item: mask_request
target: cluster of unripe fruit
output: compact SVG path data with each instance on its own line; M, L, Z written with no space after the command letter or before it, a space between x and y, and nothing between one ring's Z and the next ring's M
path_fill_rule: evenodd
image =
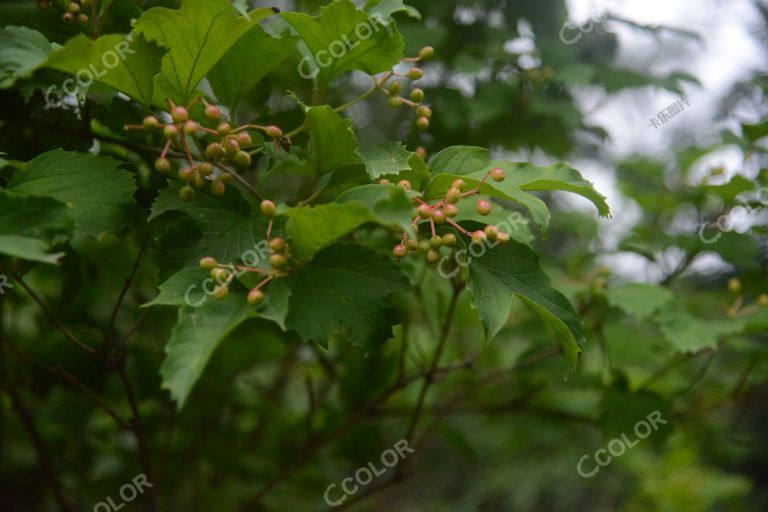
M179 192L180 198L185 201L191 200L195 189L201 189L208 185L212 194L216 196L224 196L226 185L234 179L234 173L228 166L246 168L251 165L251 154L246 150L254 145L253 137L248 130L260 131L272 139L282 139L283 133L279 127L248 124L235 127L223 120L223 111L217 106L206 102L203 111L204 120L198 121L191 118L189 107L175 105L169 101L170 122L162 122L154 115L145 116L141 125L126 125L125 129L137 129L160 134L166 140L164 148L159 158L155 161L154 166L157 171L164 174L171 174L173 166L168 156L172 148L178 150L189 165L181 168L178 172L178 178L184 183Z
M265 199L260 206L262 213L271 219L267 231L267 236L269 251L269 263L271 270L265 270L253 267L219 263L215 258L209 256L201 258L199 262L199 267L210 272L210 276L218 283L212 294L217 299L222 299L228 295L230 285L235 278L244 273L256 273L261 275L265 278L251 289L247 296L247 302L252 305L257 306L265 300L264 286L275 278L285 276L290 267L290 245L281 237L271 238L272 220L278 211L274 202Z
M62 15L63 21L67 23L77 23L84 26L88 24L89 20L88 15L81 11L84 9L91 6L94 0L81 0L77 1L72 1L68 3L64 2L60 2L65 11ZM47 10L50 6L52 0L37 0L37 7L41 10Z
M474 189L466 191L466 183L461 179L455 179L443 198L432 205L419 198L414 198L414 202L417 206L412 224L413 231L417 235L413 239L406 234L402 235L401 243L394 246L392 253L396 258L401 259L413 253L424 253L427 261L431 263L437 263L441 260L440 248L445 247L450 248L456 246L459 238L451 232L439 236L437 230L438 226L447 224L470 239L472 244L481 244L487 241L503 243L508 242L510 238L508 233L501 231L494 225L488 225L482 230L469 232L453 220L459 213L457 204L468 197L479 195L481 187L489 178L497 182L503 181L506 177L503 168L494 168L487 173ZM475 209L480 216L488 216L492 210L492 204L486 199L479 196L475 204ZM431 234L429 238L418 239L419 225L424 222L429 222ZM410 190L411 184L406 180L401 180L397 185ZM389 184L388 180L380 180L381 184Z
M414 109L417 116L415 124L419 130L425 130L429 127L432 114L432 110L427 106L423 104L425 93L423 89L419 88L413 88L409 94L410 99L407 99L401 95L402 89L402 85L400 81L395 81L390 84L388 88L381 86L380 90L387 96L389 105L395 108L399 108L405 105ZM407 59L404 60L411 62L416 62L434 57L434 47L428 46L420 50L418 57ZM421 79L424 74L423 70L417 67L413 67L407 71L404 75L399 75L414 81Z

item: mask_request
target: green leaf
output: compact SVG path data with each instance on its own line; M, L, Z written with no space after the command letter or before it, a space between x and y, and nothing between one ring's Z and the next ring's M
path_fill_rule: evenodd
M416 154L407 150L401 143L392 141L376 145L361 146L356 153L362 158L369 176L375 181L385 177L392 180L408 179L415 188L419 188L422 181L430 176L429 171L423 160Z
M726 320L707 320L692 316L680 303L674 303L660 311L659 322L662 332L667 339L679 352L688 353L693 353L703 349L716 349L718 341L721 337L740 333L746 325L744 318L738 318Z
M390 185L371 184L356 187L349 189L337 196L335 203L347 203L351 201L357 201L366 205L373 213L381 224L396 226L405 231L410 231L413 217L413 206L408 193L401 187Z
M161 367L162 387L169 390L179 409L183 407L193 387L200 377L212 355L223 339L245 320L256 315L256 310L247 303L245 295L232 293L220 301L210 300L203 308L183 307L179 310L178 321L165 348L166 356Z
M27 196L13 193L0 188L0 254L6 255L32 261L56 264L64 256L64 252L50 253L51 247L59 241L62 241L70 235L73 225L67 214L66 205L52 198Z
M453 146L444 149L436 154L429 162L429 168L432 174L446 173L458 175L465 175L487 167L490 160L490 153L487 149L473 146Z
M372 75L389 70L399 62L403 55L404 41L402 36L387 18L378 13L371 14L357 8L351 0L334 0L334 2L322 8L319 16L315 17L296 12L280 13L295 34L300 37L299 50L302 55L298 72L305 78L315 78L322 84L327 84L335 77L345 72L359 70Z
M377 14L390 20L393 20L392 15L399 12L405 12L408 16L419 20L421 19L421 15L418 10L413 7L404 4L403 0L371 0L365 5L364 10L372 14Z
M558 338L571 364L575 365L584 338L581 319L567 298L552 286L549 278L540 268L537 255L526 245L512 240L485 251L483 255L472 259L469 268L468 288L474 292L473 303L478 311L485 327L486 339L491 340L505 324L510 311L512 293L523 300L533 311L537 313Z
M318 175L322 175L346 166L355 165L362 163L356 151L359 145L352 129L351 120L343 118L328 105L317 107L312 107L307 110L307 120L310 134L309 151L310 162Z
M44 35L37 31L26 27L8 26L0 29L0 89L6 89L12 86L18 78L29 77L46 59L53 48Z
M245 95L251 91L265 76L281 64L292 53L295 42L294 38L286 37L281 39L270 36L259 26L254 26L238 41L233 45L212 69L208 74L208 79L216 96L223 104L233 107L237 105Z
M153 44L149 43L142 37L135 35L132 38L117 34L103 36L94 41L82 34L78 34L67 42L65 46L50 55L45 65L73 75L83 81L93 80L111 87L147 105L151 105L153 94L153 80L159 69L164 51Z
M133 202L134 182L131 174L118 168L119 162L107 157L68 152L59 149L44 153L27 163L25 170L14 173L7 189L19 193L54 198L68 205L68 214L74 221L79 232L97 237L105 232L117 233L126 221L126 208Z
M286 280L291 292L287 322L288 327L296 331L304 341L312 340L327 346L328 342L336 336L348 339L352 344L367 351L379 345L392 336L392 328L397 312L388 297L395 292L408 291L408 281L391 260L364 247L342 244L337 244L322 251L308 265Z
M249 12L250 21L239 15L227 0L207 0L203 2L191 0L183 0L179 11L161 7L154 7L144 12L135 25L135 31L144 35L147 40L156 42L159 46L169 49L162 60L162 73L155 80L154 103L164 106L166 96L180 104L188 103L199 83L236 42L260 21L275 12L270 6Z
M674 296L668 289L658 286L636 283L630 283L611 288L606 291L606 295L610 304L619 308L627 313L632 315L638 320L643 320L662 307L673 300Z

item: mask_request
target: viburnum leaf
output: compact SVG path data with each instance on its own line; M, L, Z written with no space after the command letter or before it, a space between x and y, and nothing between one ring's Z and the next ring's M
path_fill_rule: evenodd
M225 105L233 107L248 93L269 73L281 64L294 50L295 38L288 37L277 38L267 34L262 27L257 25L252 28L229 49L207 75L209 81L217 98Z
M392 15L399 12L404 12L410 17L420 20L421 19L421 15L419 11L413 7L404 4L403 0L371 0L366 3L364 10L372 14L378 14L387 18L388 19L392 19Z
M429 163L430 172L434 175L442 173L461 175L465 175L486 167L490 160L490 153L488 149L474 146L452 146L442 150L433 156Z
M126 221L126 209L132 203L135 186L131 173L118 169L119 162L108 157L68 152L58 149L41 154L27 163L25 169L14 173L7 189L14 192L31 195L51 197L68 205L68 215L73 219L79 233L99 237L103 232L117 233Z
M413 217L413 208L409 194L403 188L392 185L370 184L356 187L349 189L337 196L335 203L347 203L351 201L363 202L372 212L380 223L392 226L396 226L405 231L410 230Z
M73 224L67 213L67 205L53 198L21 195L0 188L0 253L27 260L48 263L57 263L64 253L50 253L51 246L71 235Z
M571 365L575 365L584 338L581 318L566 297L552 286L549 278L541 269L538 262L538 255L526 245L511 240L487 251L479 257L473 257L469 266L469 276L468 287L474 292L473 303L477 309L485 327L486 339L492 339L506 322L510 311L511 298L513 294L523 300L544 322L558 338Z
M174 10L163 7L154 7L144 12L135 24L135 31L151 41L168 50L162 60L162 72L155 80L154 104L164 105L166 96L179 104L186 104L191 98L198 84L235 43L260 21L276 12L271 6L250 11L248 20L240 15L228 0L207 0L203 2L192 0L183 0L179 10Z
M409 287L407 279L390 259L364 247L345 244L337 244L323 250L306 266L287 279L287 284L291 291L287 321L287 326L296 331L303 341L313 341L327 346L328 342L335 337L347 339L354 345L366 351L378 346L392 336L392 326L397 320L397 312L389 298L392 293L408 291Z
M46 59L53 48L44 35L37 31L26 27L8 26L0 28L0 89L10 88L18 78L29 77Z
M310 163L316 171L316 175L322 175L346 166L361 164L361 160L356 151L358 147L358 143L352 128L351 120L343 118L328 105L323 106L308 108L306 113L310 136L309 149L309 155Z
M160 67L161 59L165 51L148 42L142 37L136 34L128 36L113 34L103 36L94 41L81 33L69 40L64 47L51 54L45 65L73 75L84 80L93 80L109 86L149 106L153 97L153 80Z
M371 75L389 70L400 61L403 55L404 43L403 38L389 18L379 13L369 13L360 9L350 0L334 0L332 3L322 8L319 16L315 17L296 12L281 13L282 18L286 21L293 33L300 37L299 50L302 56L299 66L299 73L305 78L314 78L324 86L333 78L345 72L356 70L363 71Z
M715 349L720 338L724 336L740 333L746 326L745 318L737 318L726 320L709 320L696 317L689 313L681 303L673 303L662 309L659 315L659 323L663 334L676 350L685 353L693 353L703 349Z
M392 141L376 145L361 146L356 153L361 157L372 180L376 181L382 178L386 178L395 181L402 179L409 180L414 188L419 188L423 180L429 178L430 174L424 161L416 154L407 150L401 143Z
M611 305L615 306L632 315L638 320L643 320L647 318L656 311L673 300L674 296L668 289L658 286L639 283L630 283L610 288L605 292L608 300Z

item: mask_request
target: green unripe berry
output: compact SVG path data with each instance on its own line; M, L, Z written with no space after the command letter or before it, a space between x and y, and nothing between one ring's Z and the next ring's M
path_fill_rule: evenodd
M728 282L728 287L730 291L734 293L738 293L740 292L742 288L742 284L740 280L736 278L731 278Z
M507 243L510 239L510 237L508 233L499 230L498 235L498 241L502 243Z
M240 150L240 146L236 139L232 137L227 137L224 142L224 150L226 155L231 158L235 156Z
M443 234L442 241L443 245L450 247L456 245L457 241L457 237L452 233L448 233L444 235Z
M181 188L179 192L179 196L182 201L187 202L191 200L194 194L194 190L191 186L186 185Z
M394 257L400 259L405 258L408 254L408 250L404 245L400 244L396 245L395 245L392 252Z
M251 145L253 141L251 136L246 132L241 132L236 135L236 137L238 142L241 146L242 147L247 147Z
M224 298L228 295L229 291L228 285L224 284L219 286L218 286L214 289L213 293L214 299L215 297L218 301Z
M269 260L270 266L276 270L281 271L286 269L288 263L287 259L284 255L277 253L270 255Z
M405 243L406 248L410 251L414 251L418 250L419 245L417 240L408 238Z
M424 117L428 119L431 119L432 115L432 111L430 107L422 105L417 108L416 112L417 116Z
M43 10L43 11L48 9L50 5L49 1L47 0L37 0L37 5L38 9Z
M198 167L198 172L203 176L209 176L213 173L214 169L213 165L209 162L201 162Z
M145 129L149 130L153 130L157 129L160 125L159 121L156 116L147 116L143 119L142 124Z
M233 175L225 172L226 173L221 174L218 178L221 182L226 184L232 182L234 179Z
M412 90L410 94L410 98L414 101L418 103L422 102L424 100L425 94L423 90L419 88L417 88Z
M424 204L421 204L417 209L417 214L420 218L425 220L431 217L432 211L432 210L428 205Z
M274 202L267 200L263 200L260 205L260 209L263 215L270 217L274 217L277 213L277 208Z
M212 143L207 146L206 150L206 154L209 158L213 159L217 159L221 158L224 154L224 150L223 146L219 143Z
M171 116L175 124L176 123L182 123L186 122L189 118L189 114L186 108L181 106L176 106L171 109Z
M422 239L418 241L418 250L425 252L429 250L430 250L430 245L429 241L425 239Z
M460 191L464 191L466 184L463 179L457 179L452 182L452 183L451 187L454 188L458 189Z
M483 243L487 238L487 236L484 231L480 230L473 232L471 236L472 243L479 244Z
M253 288L247 295L247 302L251 305L258 305L264 301L265 295L261 290L257 288Z
M476 212L482 216L486 216L490 214L492 209L491 203L486 200L482 199L477 202L476 207Z
M505 179L506 175L503 169L499 168L495 168L490 171L490 175L493 180L497 182L501 182Z
M484 232L489 240L494 241L498 239L499 232L496 226L490 225L489 225L484 228Z
M457 216L459 212L458 208L453 204L447 204L442 207L443 212L448 218L452 218Z
M441 224L445 223L446 219L446 216L444 212L440 209L434 209L432 212L432 220L437 224Z
M412 80L418 80L422 78L424 73L422 72L424 71L419 68L414 68L410 69L407 74L408 78Z
M273 252L278 253L283 253L286 248L286 243L284 239L280 238L275 238L269 241L269 247Z
M206 181L204 177L200 173L197 169L194 169L192 176L192 184L194 188L198 189L202 189L205 185Z
M282 130L278 127L274 125L270 125L265 128L265 132L267 136L273 139L275 139L279 138L283 136L283 134Z
M460 189L454 186L449 189L446 194L445 199L447 203L451 204L455 204L459 202L462 198L462 194Z
M439 249L443 244L442 237L435 235L430 238L430 247L433 249Z
M412 188L412 184L407 180L403 179L403 180L398 181L397 186L406 190L411 190Z
M198 133L200 126L197 122L192 120L189 120L183 123L183 130L185 134L191 135L195 135Z
M159 172L164 173L169 173L171 170L171 162L166 158L158 158L155 162L155 169Z
M419 57L424 60L426 60L430 59L434 56L435 52L434 48L431 46L427 46L420 49L419 53Z
M217 106L213 105L207 105L204 112L205 116L210 120L214 121L218 121L222 116L222 111Z
M758 296L757 301L758 305L763 306L763 307L768 306L768 294L762 294Z
M199 268L203 270L211 270L217 267L218 263L216 259L212 257L205 257L199 260Z
M430 120L426 117L419 117L416 122L416 126L422 131L428 129L430 125Z
M234 161L237 165L242 167L246 167L250 166L251 162L251 156L248 152L242 151L238 151L234 157Z
M194 172L192 168L191 168L186 167L179 170L178 175L179 179L186 182L191 182L193 179Z
M415 152L421 159L426 161L427 157L428 156L427 151L424 147L420 146L416 148Z
M75 14L80 12L80 4L75 2L71 2L68 7L68 11L71 13Z
M84 26L88 24L89 20L89 18L86 14L82 13L81 13L77 15L77 21L80 25Z
M388 103L391 107L396 108L398 108L402 106L402 98L398 96L390 96L388 99Z
M427 261L431 263L436 263L440 260L441 256L439 251L435 249L429 249L427 252L426 257Z
M218 133L222 135L228 135L232 130L232 128L230 124L225 122L218 125L217 128Z
M163 129L163 133L166 138L168 139L172 139L178 137L179 133L179 128L175 125L166 125Z
M401 90L401 84L399 81L395 81L390 85L389 90L389 95L392 96L399 94Z
M226 191L226 186L223 181L219 179L216 179L211 181L210 189L212 194L215 196L220 197L224 195Z
M210 276L219 283L223 283L227 281L229 274L226 269L216 266L210 270Z

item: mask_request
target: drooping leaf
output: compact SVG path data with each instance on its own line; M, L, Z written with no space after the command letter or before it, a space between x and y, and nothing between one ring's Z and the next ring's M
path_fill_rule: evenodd
M403 37L388 18L378 13L371 14L357 8L351 0L334 0L332 3L322 8L319 16L315 17L296 12L280 13L293 32L301 38L298 48L302 56L298 73L305 78L314 78L323 84L329 83L331 79L345 72L359 70L373 75L390 69L399 62L402 57L404 46Z
M179 10L174 10L163 7L154 7L144 12L135 25L135 31L151 41L168 50L162 60L162 73L155 79L154 104L164 105L166 96L178 103L185 104L189 101L198 84L235 43L249 31L257 23L275 12L271 7L260 8L249 13L249 19L242 17L227 0L207 0L203 2L192 0L183 0Z
M659 315L659 322L662 332L667 339L679 352L692 353L704 349L715 349L719 340L724 336L736 334L742 331L745 326L745 321L742 317L728 320L709 320L696 317L689 313L682 304L673 303L662 309Z
M25 170L14 173L7 189L19 193L54 198L68 205L68 214L74 221L79 232L98 237L104 232L115 233L120 229L126 220L126 208L132 203L135 186L131 174L118 168L119 162L107 157L68 152L59 149L43 153L27 163Z
M513 294L521 299L536 312L557 337L562 345L570 363L575 366L580 346L584 338L581 319L567 298L552 286L549 278L540 268L537 255L526 245L511 240L486 251L479 257L473 257L469 266L469 279L468 286L474 293L473 303L478 310L485 327L487 340L493 338L506 322L510 311L511 298Z
M128 37L116 34L105 35L94 41L81 34L68 41L64 47L51 54L45 65L73 75L78 79L85 82L92 80L109 86L147 105L151 105L153 94L153 80L159 69L164 50L148 42L142 37L135 34Z
M630 283L608 289L606 295L610 304L614 306L618 307L627 313L632 315L638 320L643 320L662 307L673 300L674 296L668 289L662 287L638 283Z
M236 105L249 92L269 73L282 63L294 49L295 39L290 37L278 38L268 35L261 26L254 26L230 48L208 74L208 79L216 96L222 103L231 107Z
M351 201L361 202L367 206L377 218L380 223L398 227L405 231L409 230L413 216L413 207L408 193L401 187L390 185L369 184L351 188L337 196L335 203L347 203Z
M18 78L24 78L29 76L45 61L52 49L51 45L43 34L35 30L26 27L9 26L0 28L0 89L10 88Z
M376 145L361 146L357 152L362 159L368 173L372 180L376 181L385 177L392 180L406 179L411 182L414 188L419 188L423 180L429 178L430 174L424 161L416 154L407 150L401 143L392 141Z
M313 341L326 345L328 341L337 336L347 339L354 345L367 351L382 343L392 336L392 326L397 320L397 312L388 297L394 292L407 291L408 287L407 279L390 259L364 247L342 244L338 244L327 248L318 254L309 264L286 280L291 291L287 326L296 331L304 341Z
M346 166L360 164L361 160L357 153L358 143L352 128L351 120L343 118L328 105L317 107L308 108L306 115L310 133L309 152L310 163L318 175L322 175Z

